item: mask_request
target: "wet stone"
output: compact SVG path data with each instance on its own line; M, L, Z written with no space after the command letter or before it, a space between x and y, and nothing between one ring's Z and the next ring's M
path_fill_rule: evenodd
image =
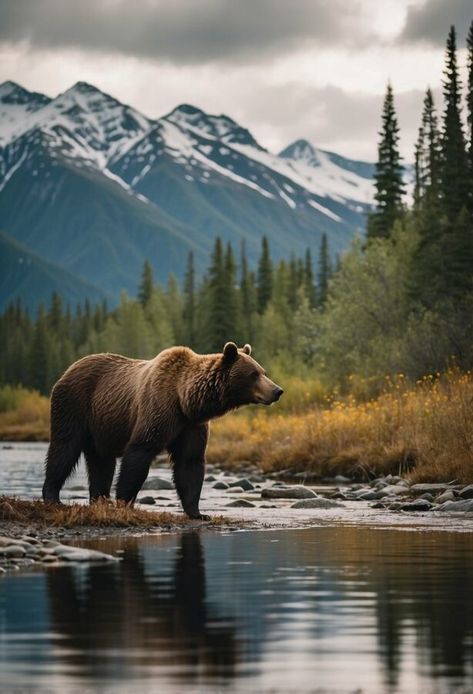
M417 499L417 500L410 502L405 503L401 505L401 510L406 511L422 512L429 511L433 507L432 503L424 499Z
M263 489L260 496L265 499L307 499L316 497L316 494L311 490L302 486L291 486L293 487L279 488L271 488Z
M473 497L473 484L472 484L462 488L459 492L459 496L463 499L472 499Z
M138 503L146 505L154 505L156 502L154 498L150 496L145 496L143 497L138 499Z
M217 478L214 475L210 474L208 475L206 475L204 479L205 482L215 482Z
M254 485L246 478L242 478L234 482L229 485L231 487L240 487L245 491L250 491L254 489Z
M453 491L452 490L448 490L444 492L437 496L435 500L437 504L442 504L448 501L455 501L456 497Z
M462 499L464 500L452 501L447 501L440 505L435 507L435 511L448 512L473 512L473 499Z
M263 483L266 481L264 476L257 474L253 474L248 477L248 478L250 482L255 483Z
M404 485L398 484L392 485L390 484L386 486L381 490L384 496L390 495L392 494L398 496L406 495L410 494L410 489Z
M26 549L22 546L16 544L12 544L9 546L0 548L0 552L3 556L8 557L23 557L26 553Z
M226 483L222 481L218 481L213 485L213 489L221 490L225 490L229 488L229 485Z
M225 505L228 507L253 508L257 507L255 506L257 505L245 499L237 499Z
M341 504L334 500L328 499L321 497L316 498L299 500L292 504L290 508L301 509L324 509L339 508L343 508L343 504Z
M340 491L336 491L329 495L329 498L334 499L338 499L345 500L347 499L346 494Z
M173 483L169 480L163 478L157 477L152 477L145 481L142 487L142 490L167 490L174 489Z
M418 483L420 484L415 484L410 487L411 494L415 496L419 495L419 496L426 493L430 493L434 495L441 493L445 491L449 488L447 484L441 483Z

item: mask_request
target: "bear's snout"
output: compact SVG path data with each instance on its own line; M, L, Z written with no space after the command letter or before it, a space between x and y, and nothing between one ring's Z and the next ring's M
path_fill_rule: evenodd
M255 392L255 399L258 404L270 405L278 400L285 391L263 374L259 380L259 382Z

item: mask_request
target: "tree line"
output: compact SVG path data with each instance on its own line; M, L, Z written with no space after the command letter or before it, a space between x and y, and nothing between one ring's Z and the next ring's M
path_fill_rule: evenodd
M239 251L238 263L231 244L224 245L220 238L216 238L208 269L201 280L197 283L192 252L188 257L182 288L172 274L165 288L154 281L152 268L149 262L145 262L136 298L132 298L123 293L118 306L110 311L105 302L94 306L88 301L72 310L65 306L59 294L54 293L49 308L40 303L36 316L32 317L19 300L10 305L0 318L0 384L19 384L47 393L60 375L75 359L90 353L110 351L136 358L151 358L164 348L177 344L184 344L202 353L220 351L229 338L243 344L250 341L260 357L269 359L285 351L288 359L303 362L307 346L293 336L301 334L312 313L324 308L332 266L327 236L322 235L318 264L315 272L310 250L303 257L273 262L267 237L263 237L260 258L256 268L250 268L243 243Z

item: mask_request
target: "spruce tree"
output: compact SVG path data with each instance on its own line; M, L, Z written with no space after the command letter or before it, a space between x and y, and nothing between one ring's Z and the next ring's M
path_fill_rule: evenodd
M306 249L304 264L304 291L310 308L314 308L317 302L316 289L314 281L314 277L312 259L311 253L309 248Z
M253 342L255 335L255 316L257 305L256 287L255 282L254 273L249 270L246 254L246 249L244 241L242 241L241 248L240 275L240 302L241 324L241 333L244 342Z
M470 209L473 213L473 22L472 20L467 39L468 58L467 67L468 74L467 81L467 112L468 134L468 151L469 167L470 183L469 187L470 199Z
M234 325L229 323L226 303L227 297L228 280L226 276L226 261L223 250L221 240L218 236L215 242L208 274L208 310L206 311L207 321L207 326L205 338L205 347L206 351L219 351L223 348L224 343L232 339L232 334L234 330Z
M317 290L318 300L319 307L323 307L327 299L328 287L328 282L332 273L332 270L329 251L327 235L325 233L322 235L319 254L318 292Z
M455 29L452 25L447 39L443 89L445 107L444 112L442 140L442 186L443 206L446 217L451 225L455 224L463 206L467 205L469 186L469 180L466 147L461 116L461 86L457 62Z
M186 342L190 347L195 348L196 344L195 316L196 310L195 272L194 265L194 257L192 251L188 253L187 265L184 280L184 285L183 289L184 295L183 318L185 331L185 338Z
M384 102L382 117L382 128L380 134L380 140L378 148L378 160L376 164L375 181L375 193L376 209L370 216L368 220L368 238L389 237L395 222L401 215L403 211L402 200L404 189L402 177L403 171L399 149L399 128L394 103L393 89L389 82Z
M272 295L273 273L273 269L267 237L263 235L262 242L262 250L258 266L257 279L257 298L258 312L262 314L270 300Z
M438 203L440 194L441 151L440 136L432 91L428 87L424 100L422 119L415 150L415 185L414 196L415 208L418 209L426 204L432 205Z
M148 261L144 261L143 269L138 293L138 299L142 306L145 307L149 300L152 294L154 287L154 282L153 271L151 265Z

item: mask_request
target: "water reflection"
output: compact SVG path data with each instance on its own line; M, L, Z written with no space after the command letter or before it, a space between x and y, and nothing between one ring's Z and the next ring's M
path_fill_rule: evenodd
M473 538L470 534L421 533L337 527L289 531L238 533L228 535L188 533L183 535L109 540L90 544L106 551L123 550L123 561L113 566L66 568L26 577L9 577L1 583L0 610L2 669L13 684L39 682L47 686L81 686L106 683L114 691L128 691L137 684L163 691L178 691L183 684L199 691L232 691L232 687L256 691L323 691L352 692L358 687L364 692L453 692L457 686L469 692L473 681ZM27 603L34 584L35 619L28 620Z
M119 665L126 673L131 663L134 670L171 666L182 677L193 677L195 669L207 676L217 679L221 670L231 676L236 659L235 644L235 629L230 617L222 622L218 614L209 614L206 597L205 564L202 542L198 532L181 535L178 546L172 550L173 558L157 565L145 562L145 553L137 542L129 543L122 564L81 570L70 568L49 572L47 582L52 630L67 636L66 660L86 678L103 676L104 672L117 673L117 649L124 658ZM205 628L210 620L212 629ZM168 563L173 565L168 572Z

